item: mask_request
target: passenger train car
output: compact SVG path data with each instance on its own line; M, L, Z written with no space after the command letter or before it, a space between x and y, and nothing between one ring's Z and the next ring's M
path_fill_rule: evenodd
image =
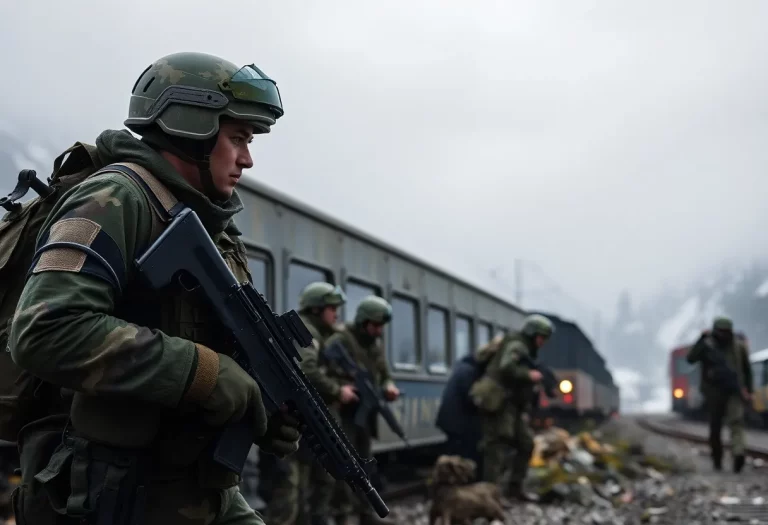
M546 312L538 312L552 320L556 329L552 337L539 351L538 360L552 370L558 378L560 391L555 399L549 399L541 392L538 415L542 418L550 416L557 421L588 417L597 421L610 417L619 412L619 390L606 366L604 358L598 352L591 341L577 324Z

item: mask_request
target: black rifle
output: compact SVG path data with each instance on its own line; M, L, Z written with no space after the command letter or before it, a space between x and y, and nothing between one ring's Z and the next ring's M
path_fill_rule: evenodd
M348 374L354 378L357 391L359 395L359 401L354 418L355 425L361 428L368 428L368 424L373 413L380 413L393 432L405 442L406 446L410 447L404 431L397 421L382 394L381 389L374 386L373 379L369 371L360 368L351 358L342 343L338 341L323 350L323 358L338 365Z
M187 207L177 215L149 249L136 262L140 273L154 289L161 289L177 279L188 289L192 289L183 277L192 277L203 291L224 326L230 331L234 341L231 357L259 384L266 409L271 414L284 405L297 412L302 423L302 434L316 458L335 479L342 480L368 500L379 516L383 517L390 513L386 505L372 485L369 477L376 460L362 460L298 365L301 358L294 343L307 348L312 342L312 336L295 311L291 310L279 316L273 312L263 296L249 283L239 283L228 267L195 213ZM245 417L237 423L224 429L214 443L213 460L240 475L254 439L253 418Z
M557 396L558 386L558 380L553 371L546 366L534 360L529 356L524 355L520 357L520 362L530 369L539 371L542 375L542 379L541 383L545 394L548 398L553 399Z

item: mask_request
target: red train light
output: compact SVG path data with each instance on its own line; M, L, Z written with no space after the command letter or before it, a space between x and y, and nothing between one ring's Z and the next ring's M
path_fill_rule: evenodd
M573 395L569 393L563 395L563 401L567 404L568 404L572 403L573 399Z

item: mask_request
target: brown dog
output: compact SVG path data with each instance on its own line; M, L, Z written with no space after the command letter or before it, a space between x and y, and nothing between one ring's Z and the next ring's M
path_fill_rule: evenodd
M485 482L472 482L475 476L476 466L475 461L458 456L453 456L441 455L433 468L431 493L432 501L430 512L430 525L434 525L439 517L442 525L450 525L456 523L471 525L472 521L477 518L485 518L489 520L504 520L500 489L496 484Z

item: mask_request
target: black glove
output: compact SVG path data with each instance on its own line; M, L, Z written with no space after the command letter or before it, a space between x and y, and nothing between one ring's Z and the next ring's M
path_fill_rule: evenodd
M296 416L284 410L281 410L272 415L268 421L266 433L253 442L262 450L281 458L284 458L294 453L298 450L301 435L299 430L300 423Z

